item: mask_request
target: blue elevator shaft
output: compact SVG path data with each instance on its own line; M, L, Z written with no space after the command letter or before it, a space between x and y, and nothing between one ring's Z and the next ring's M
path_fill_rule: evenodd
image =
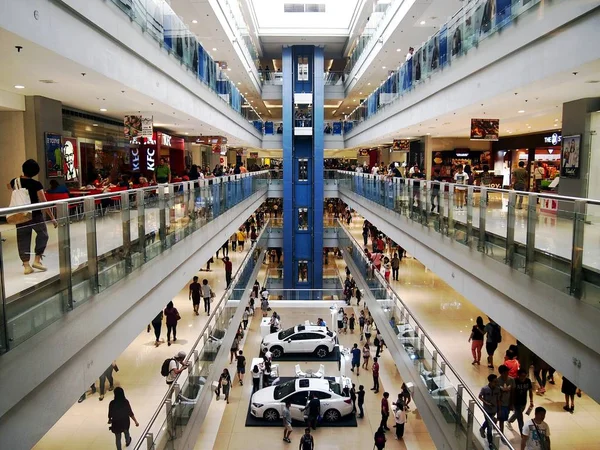
M283 205L284 217L284 289L321 289L323 284L323 170L324 90L324 61L322 48L313 46L295 46L283 48L283 156L284 190Z

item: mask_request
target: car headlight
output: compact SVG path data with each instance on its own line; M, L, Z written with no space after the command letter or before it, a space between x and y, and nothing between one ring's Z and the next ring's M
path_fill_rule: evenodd
M265 405L258 403L252 403L252 406L256 408L261 408Z

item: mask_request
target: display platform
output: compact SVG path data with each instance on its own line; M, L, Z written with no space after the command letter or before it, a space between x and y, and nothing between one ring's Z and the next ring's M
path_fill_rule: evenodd
M247 427L276 427L281 428L283 423L279 420L273 422L269 422L263 419L257 418L251 415L251 402L250 400L248 407L245 425ZM325 422L323 421L318 424L317 428L322 427L328 428L345 427L358 427L356 415L350 414L335 422ZM294 428L302 430L306 427L306 423L295 420L293 420L292 425ZM294 379L293 377L281 377L281 378L278 384Z
M273 358L273 361L286 362L295 362L293 361L302 362L340 362L340 354L339 347L335 346L333 351L329 353L327 357L323 358L317 357L315 353L292 353L284 354L279 358ZM261 359L264 354L261 351L260 355Z

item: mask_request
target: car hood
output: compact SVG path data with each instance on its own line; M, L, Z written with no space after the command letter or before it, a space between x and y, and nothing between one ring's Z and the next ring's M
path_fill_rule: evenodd
M263 338L262 343L265 344L269 345L275 342L279 342L280 341L278 337L279 332L276 333L272 333L268 335Z
M269 386L258 391L253 394L251 398L251 403L259 403L264 404L274 402L274 394L275 386Z

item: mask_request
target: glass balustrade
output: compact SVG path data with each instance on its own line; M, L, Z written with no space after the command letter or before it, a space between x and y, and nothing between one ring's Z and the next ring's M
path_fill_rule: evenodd
M457 441L461 448L487 448L486 439L482 438L478 431L482 423L489 417L485 412L476 394L469 388L429 336L412 313L399 296L386 281L379 271L372 270L372 265L359 244L346 228L340 228L339 237L340 246L343 250L345 257L351 259L369 288L369 295L362 296L370 313L375 317L384 317L385 321L376 322L378 327L387 326L396 337L413 364L421 384L419 392L426 392L440 409L446 423L454 427ZM493 442L498 449L501 438L508 449L514 449L495 423L489 419L493 425Z
M224 67L220 66L209 54L209 49L204 47L172 8L166 0L110 0L116 5L129 17L131 21L139 26L144 33L148 35L160 44L160 48L165 50L193 74L196 79L208 87L233 109L257 128L257 122L262 124L262 119L252 106L245 98L233 82L229 80Z
M204 408L203 413L207 411L215 397L213 386L207 386L207 380L222 368L214 366L218 353L222 350L229 354L229 346L223 350L222 344L228 333L239 331L232 321L239 306L246 306L248 298L243 298L247 288L260 268L266 254L267 235L265 231L269 226L268 220L256 243L246 255L232 281L231 286L213 306L211 314L184 362L190 365L188 370L182 372L167 389L155 412L141 434L139 440L133 448L137 450L154 449L175 449L178 440L182 435L196 407ZM196 422L194 426L202 426Z
M599 220L593 212L600 201L562 196L552 194L521 192L477 186L458 187L455 183L441 183L422 180L406 179L339 171L339 187L353 192L452 240L513 268L596 307L600 307L598 287L600 283L600 253L597 243L600 236Z
M238 175L107 193L14 208L0 208L0 217L4 223L0 227L0 271L2 312L0 318L0 352L6 352L28 339L73 309L83 304L96 294L105 290L222 214L259 191L266 191L268 171ZM43 265L48 269L44 272L34 268L34 273L26 275L22 261L30 260L32 229L34 245L45 247ZM17 212L31 213L40 223L45 222L47 233L36 234L38 226L6 224L6 217ZM56 224L49 220L45 212L51 210L56 219Z
M489 37L501 31L506 33L512 31L508 26L524 13L539 4L541 0L508 0L494 3L487 0L470 0L433 35L426 40L420 47L416 47L411 59L406 61L389 75L387 79L354 110L346 118L345 129L349 131L358 124L383 110L389 105L396 102L405 94L425 83L429 78L434 77L448 66L460 63L461 59ZM360 41L350 58L346 71L348 74L361 54L369 45L370 36L364 44ZM358 57L353 56L358 51Z

